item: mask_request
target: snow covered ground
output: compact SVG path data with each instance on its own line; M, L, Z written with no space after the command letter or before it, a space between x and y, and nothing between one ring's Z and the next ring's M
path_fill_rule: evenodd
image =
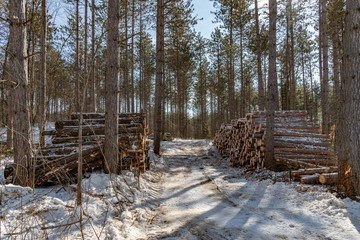
M85 239L360 239L360 203L347 199L339 199L324 186L309 186L281 181L286 174L278 174L267 171L254 174L238 168L231 168L227 160L222 158L207 140L177 140L163 143L163 158L152 156L152 169L140 177L140 189L136 172L125 171L123 175L110 177L102 173L94 173L83 180L83 233ZM80 211L75 204L76 192L72 188L59 186L39 188L33 194L32 189L3 184L3 174L4 162L10 159L0 157L0 222L0 238L67 239L81 238L79 219Z

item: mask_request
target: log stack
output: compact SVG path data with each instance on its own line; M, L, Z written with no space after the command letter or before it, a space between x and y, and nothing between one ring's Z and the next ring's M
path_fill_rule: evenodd
M43 132L47 135L53 135L52 144L40 149L33 154L33 160L37 163L35 168L36 184L38 186L50 183L70 183L76 181L77 165L79 153L79 130L80 114L75 113L71 115L71 120L57 121L55 124L55 130ZM127 169L138 168L142 172L149 168L148 145L146 139L148 132L148 128L145 114L123 113L119 114L118 123L119 131L118 135L119 141L119 171ZM104 162L103 142L105 137L105 115L100 113L87 113L83 114L82 133L82 147L83 171L87 172L103 168Z
M275 154L275 160L279 165L288 169L314 168L319 169L326 167L337 167L337 158L331 150L331 143L328 135L320 134L320 130L308 123L306 118L307 114L306 111L277 111L275 114L275 125L274 132L275 146L274 150ZM264 168L266 145L265 139L266 129L266 119L265 112L256 112L247 114L245 118L234 120L228 125L222 125L216 134L213 143L222 155L229 158L233 166L244 166L251 169ZM323 174L329 174L335 172L333 170Z

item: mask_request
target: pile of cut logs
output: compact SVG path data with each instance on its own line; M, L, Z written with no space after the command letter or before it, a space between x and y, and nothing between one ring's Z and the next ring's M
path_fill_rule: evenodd
M55 135L52 139L52 144L42 148L33 154L34 160L37 163L35 169L35 183L38 186L50 183L70 183L75 182L76 178L79 152L79 130L80 114L75 113L71 115L71 120L57 121L55 124L55 130L49 131L45 131L43 135ZM119 156L119 167L118 171L127 169L138 168L142 172L149 168L148 145L146 139L148 132L148 127L146 121L146 114L141 114L126 113L124 114L119 114L118 120ZM103 142L105 137L105 115L100 113L87 113L83 114L82 135L82 144L81 153L83 161L83 171L87 172L103 168L104 164Z
M320 131L307 122L306 117L306 111L277 111L275 114L275 124L274 135L275 143L274 147L275 156L275 160L277 164L284 166L288 169L302 169L304 170L293 171L292 174L295 180L299 180L304 183L314 183L333 184L336 178L337 166L337 161L336 157L330 149L331 143L328 135L320 134ZM265 143L266 125L266 119L265 112L255 112L246 115L246 118L234 120L229 125L222 125L216 134L213 143L222 155L229 158L233 166L245 166L248 168L263 168L265 164L265 155L266 147Z

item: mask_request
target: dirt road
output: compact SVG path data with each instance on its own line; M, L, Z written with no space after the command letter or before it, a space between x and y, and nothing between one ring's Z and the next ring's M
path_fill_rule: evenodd
M159 221L153 229L153 233L149 233L148 237L160 239L246 239L246 233L239 226L240 221L236 216L239 209L220 192L217 187L209 178L204 175L202 164L210 157L207 154L210 146L204 141L192 141L187 144L181 141L169 143L163 154L167 165L164 178L163 187L160 200L160 212Z
M264 181L248 181L238 174L243 170L230 167L226 161L209 153L210 146L208 141L201 140L177 140L173 142L165 143L163 157L166 164L164 177L160 188L158 214L155 221L147 228L147 238L154 239L291 239L359 239L359 216L356 215L359 209L358 204L350 201L337 199L334 195L320 188L306 192L299 191L291 183L276 183L269 179Z

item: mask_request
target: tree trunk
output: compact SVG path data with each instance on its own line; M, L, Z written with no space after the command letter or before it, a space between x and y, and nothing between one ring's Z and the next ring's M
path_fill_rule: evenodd
M217 77L216 75L217 81L217 127L221 127L220 126L222 123L223 117L221 107L222 100L221 97L221 90L220 86L221 78L221 61L220 54L220 50L218 47L217 52Z
M8 93L7 98L8 104L7 127L7 148L13 148L14 145L13 144L14 138L13 140L14 135L13 130L13 124L14 120L13 113L13 88L12 83L10 83L8 89ZM9 78L11 78L10 75Z
M13 94L12 98L13 106L14 128L14 170L13 183L23 186L32 186L32 164L30 150L30 134L29 115L27 103L28 71L26 57L26 29L25 24L26 20L25 11L25 0L9 0L9 7L10 12L9 16L10 22L9 26L10 30L9 39L9 66L9 76L11 81L13 82L12 87Z
M135 88L134 81L134 51L135 25L135 0L132 0L132 27L131 46L131 90L130 88L131 96L131 112L135 112L135 107L134 88Z
M145 89L144 87L143 68L144 59L143 58L144 53L143 52L143 3L144 2L140 1L139 20L140 37L139 38L139 84L141 89ZM145 95L143 91L139 91L140 112L145 113L146 113L146 106L145 99Z
M294 22L292 4L292 0L289 0L289 6L290 34L290 110L295 110L296 106L296 87L295 68L295 59L294 40Z
M5 105L5 89L6 87L5 82L1 82L3 83L0 83L1 89L0 88L1 94L1 116L0 123L1 121L0 127L4 127L2 126L5 125L7 121L7 111ZM8 49L9 43L7 42L5 50L4 62L2 68L2 75L1 79L5 80L7 77L7 65L8 53ZM7 99L7 104L9 101L9 99Z
M316 108L316 106L314 96L313 84L312 67L312 60L310 56L309 63L309 67L310 81L311 99L311 107L310 116L310 120L312 123L316 122L317 116L314 114L317 112L315 108Z
M160 131L162 135L161 134L161 139L163 139L165 132L165 118L166 120L165 111L165 97L166 97L164 92L165 90L166 76L165 61L164 61L163 65L163 69L162 86L162 102L161 119L161 131Z
M243 32L241 26L240 29L240 72L241 86L240 93L241 91L240 109L240 117L244 117L246 113L246 88L244 73L243 66Z
M6 110L8 111L7 112L6 121L7 127L7 148L13 148L13 117L12 98L13 92L12 87L10 82L6 87L7 89L7 110L4 106L4 115ZM8 69L7 65L9 46L9 41L8 41L5 54L5 59L3 67L2 79L4 79L5 80L8 76ZM5 91L5 90L6 89L2 90Z
M90 109L88 109L92 112L96 112L96 108L95 89L95 0L92 0L92 4L91 8L92 12L92 34L91 38L92 38L91 60L92 64L91 65L91 74L90 93Z
M306 110L307 110L307 92L306 87L305 70L305 63L304 54L302 52L302 72L303 88L303 107L304 105L303 109Z
M329 99L328 101L329 88L328 84L329 80L328 73L328 50L327 27L327 11L326 0L322 0L320 1L321 5L321 13L322 23L321 21L322 29L321 38L323 54L323 77L321 83L321 96L322 118L322 132L325 134L329 134Z
M258 0L255 0L255 20L256 36L257 56L257 63L258 83L258 99L259 110L262 111L264 110L265 105L264 86L262 72L261 52L261 48L260 46L261 42L260 41L259 22L258 4Z
M338 116L339 108L340 88L340 64L339 53L340 49L339 44L339 36L338 31L337 20L335 23L333 35L333 63L334 83L334 97L335 117L335 124L337 125Z
M39 91L40 95L39 100L39 113L40 123L39 127L40 131L39 136L39 142L41 146L45 146L45 138L42 134L42 133L45 129L46 123L46 105L45 107L46 101L46 56L47 48L46 50L47 44L46 40L47 34L47 11L46 0L42 0L42 16L41 37L41 41L40 45L41 45L40 68L40 78Z
M84 37L84 75L83 73L84 79L85 93L85 97L86 101L84 103L83 101L85 111L88 111L90 107L87 96L88 96L88 79L89 81L88 74L88 51L88 9L88 0L85 0L84 4L85 10L85 14L84 19L85 23L84 32L85 30Z
M80 78L79 54L79 0L76 0L76 42L75 67L75 91L75 106L76 112L80 112L80 99L79 95L80 87Z
M228 92L229 109L230 119L234 119L235 117L235 104L234 75L233 66L234 62L233 43L233 4L231 1L230 14L230 25L229 29L230 39L230 43L229 62L229 69Z
M120 50L119 46L120 10L120 2L116 0L109 0L108 5L108 30L107 53L107 66L105 86L106 95L105 104L105 140L104 144L105 160L105 170L108 172L117 174L119 169L118 154L118 124L117 124L119 105L119 74Z
M268 88L266 114L266 145L265 162L265 166L269 169L275 169L274 148L274 116L276 96L275 97L276 91L277 74L276 69L276 28L277 8L277 4L276 0L269 0L269 46L269 61Z
M282 98L283 96L282 105L282 109L285 110L289 110L290 108L290 88L291 76L290 71L291 73L290 62L290 46L289 42L290 34L290 16L289 11L290 13L289 6L289 2L286 7L286 39L285 68L285 72L286 78L284 88L284 90L282 90Z
M164 70L164 11L164 0L157 0L157 17L156 40L156 73L155 100L154 123L154 153L160 154L160 143L161 121L161 114L162 106L161 108L162 98L162 85Z
M341 100L340 105L339 123L337 129L337 141L339 166L338 189L338 193L343 193L347 196L352 197L359 196L360 194L360 135L359 136L360 128L359 120L360 118L360 75L359 71L360 67L360 58L359 54L360 48L360 44L359 40L360 36L360 31L358 24L360 20L359 5L359 0L348 0L346 3L346 7L347 13L345 17L345 22L344 45L344 53L342 73Z
M128 40L128 0L125 0L124 3L125 12L124 14L125 34L125 38L124 42L125 46L125 53L124 70L124 74L125 90L124 95L125 93L126 112L130 112L130 87L131 89L129 78L129 59Z

